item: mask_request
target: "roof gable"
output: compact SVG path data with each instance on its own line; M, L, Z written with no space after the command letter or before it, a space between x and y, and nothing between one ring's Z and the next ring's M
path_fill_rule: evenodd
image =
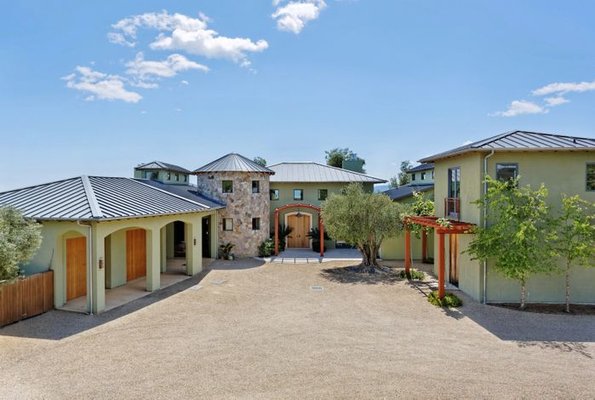
M425 163L465 153L479 151L568 151L576 151L595 150L595 138L587 138L526 131L511 131L475 142L419 160L420 162Z
M370 176L365 174L344 169L330 166L314 162L284 162L272 165L269 168L274 171L275 175L271 176L270 182L335 182L348 183L353 182L376 183L385 183L386 180Z
M229 153L195 170L194 173L199 174L204 173L227 172L249 172L275 174L272 170L253 161L237 153Z
M189 174L192 172L180 166L173 164L167 163L160 161L154 161L138 165L135 169L140 170L162 170L178 172Z

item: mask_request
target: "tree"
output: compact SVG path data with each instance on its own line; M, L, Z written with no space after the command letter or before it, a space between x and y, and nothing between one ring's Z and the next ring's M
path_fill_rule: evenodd
M266 167L267 163L267 160L261 157L258 156L253 159L254 162L264 167Z
M533 190L529 187L518 188L518 179L503 181L496 180L488 176L486 180L488 188L487 193L474 203L484 210L489 222L486 228L479 227L475 229L475 235L467 251L475 259L484 261L493 260L495 269L508 278L518 280L521 286L520 301L520 309L525 308L526 292L526 283L531 274L551 271L555 268L553 247L554 231L554 224L549 216L549 208L546 202L548 191L543 185L537 190Z
M25 219L17 209L10 207L0 208L0 281L12 279L19 275L19 265L30 260L38 249L41 243L41 225L33 221Z
M412 163L410 161L406 160L407 161L402 161L400 167L400 171L398 175L398 186L403 186L409 183L410 179L409 174L406 172L413 167Z
M595 204L582 199L577 195L569 197L563 194L561 216L557 219L558 227L558 232L556 244L556 250L558 254L564 261L565 285L565 294L566 312L570 312L570 270L573 265L580 265L586 267L595 267Z
M396 176L394 176L390 178L389 183L389 188L392 189L398 188L400 186L399 183L399 178Z
M325 151L326 156L325 157L327 165L342 168L343 161L358 158L357 154L352 151L348 148L334 148L328 151Z
M326 229L331 237L339 238L356 247L362 254L363 258L361 271L373 273L378 266L377 257L378 251L383 240L387 237L396 236L403 228L401 220L402 208L400 204L392 202L389 197L382 194L365 192L360 184L352 183L345 190L343 194L331 194L324 204L322 211L322 215Z

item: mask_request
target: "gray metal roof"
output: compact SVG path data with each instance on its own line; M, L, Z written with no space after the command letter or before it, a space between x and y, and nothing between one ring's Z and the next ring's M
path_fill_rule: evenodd
M5 192L0 193L0 206L12 206L20 210L26 217L41 220L107 220L197 212L209 210L211 207L196 200L189 200L177 195L129 178L115 177L82 176L73 178Z
M595 150L595 138L585 138L544 133L524 131L511 131L469 144L419 160L419 162L426 163L464 153L480 151L576 151Z
M168 171L179 172L189 174L192 172L180 166L173 164L163 162L159 161L153 161L151 162L138 165L135 169L140 170L164 170Z
M421 164L416 166L412 168L407 170L406 172L411 173L417 172L430 170L434 169L434 164L432 163L423 163Z
M433 189L435 184L422 184L420 185L411 185L401 186L397 188L387 190L382 193L390 197L391 200L395 201L404 199L413 196L413 192L425 192Z
M384 183L388 181L382 179L373 177L365 174L344 169L330 166L313 162L284 162L272 165L269 168L274 171L275 175L271 176L270 181L273 182L340 182L344 183L353 182L380 183Z
M227 172L252 172L274 174L272 170L257 163L237 153L230 153L220 158L205 165L195 170L194 173L204 173Z
M165 184L159 181L143 179L135 179L135 180L166 191L185 198L193 201L197 201L208 206L213 209L226 207L226 204L218 200L199 192L196 186L186 185L181 185Z

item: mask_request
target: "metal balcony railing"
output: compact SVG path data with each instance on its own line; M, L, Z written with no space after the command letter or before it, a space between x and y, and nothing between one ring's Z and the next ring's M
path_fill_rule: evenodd
M445 198L444 203L445 217L451 219L455 220L460 221L460 198Z

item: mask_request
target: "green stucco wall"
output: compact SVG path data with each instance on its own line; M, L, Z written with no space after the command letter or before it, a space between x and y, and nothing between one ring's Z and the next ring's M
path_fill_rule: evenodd
M150 179L152 173L157 173L158 175L156 180L168 184L174 184L185 185L189 184L189 175L181 173L164 171L165 170L142 170L134 169L134 178L139 179ZM176 174L178 175L178 179L176 179Z

